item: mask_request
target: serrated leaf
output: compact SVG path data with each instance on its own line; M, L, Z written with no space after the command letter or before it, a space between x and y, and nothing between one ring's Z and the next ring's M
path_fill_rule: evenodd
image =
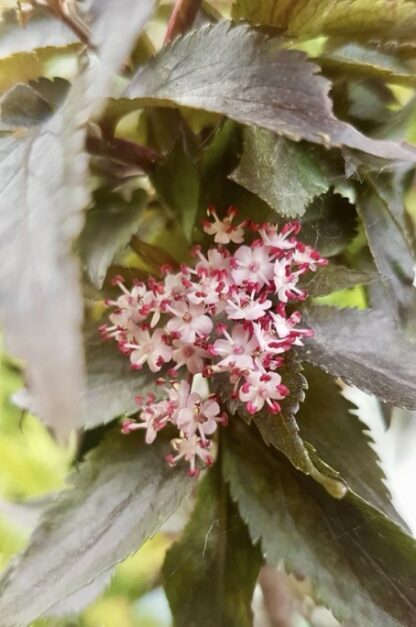
M29 128L47 120L52 114L64 101L69 89L70 84L64 80L56 77L52 80L42 77L37 80L33 80L27 85L22 83L18 83L2 96L0 100L0 130L10 131L22 128Z
M55 77L51 79L41 77L37 79L29 82L29 86L33 89L48 103L52 110L56 110L61 105L62 105L68 93L71 84L66 80L59 77Z
M268 563L279 565L282 559L288 569L308 576L313 584L316 597L333 611L338 620L362 627L412 625L416 619L416 591L414 574L416 566L416 542L397 525L352 492L340 500L334 499L317 484L297 471L279 454L264 446L244 424L235 422L227 431L224 453L224 473L230 484L231 495L238 503L241 516L247 522L252 539L260 542Z
M0 130L3 126L7 129L17 127L30 127L43 122L51 116L52 110L48 103L33 88L28 85L18 83L1 98L0 103L0 111L1 123Z
M176 143L172 152L166 157L164 161L157 164L150 178L161 200L173 213L182 227L188 241L192 240L192 233L198 211L200 187L198 167L186 149L184 142L184 138L180 137Z
M198 489L198 498L195 509L181 539L168 550L163 569L165 588L174 618L175 627L251 627L252 623L251 601L262 558L259 550L252 543L245 524L240 518L237 507L230 500L227 487L221 475L221 471L217 464L213 469L209 471Z
M0 91L5 91L17 83L36 79L45 72L45 65L49 60L58 58L62 55L74 54L80 47L80 42L74 34L67 26L44 10L40 9L33 12L32 20L24 27L18 22L16 10L10 11L2 15L0 23Z
M79 44L79 40L66 24L54 17L45 9L37 8L31 11L31 18L28 23L23 26L20 22L17 11L13 10L2 13L0 24L0 58L5 58L18 53L30 53L39 49L46 48L59 48L67 46L71 44Z
M255 214L257 222L275 221L276 215L268 205L257 196L228 178L230 174L238 164L238 157L242 149L242 129L232 120L226 119L217 128L208 144L204 146L201 157L201 187L200 210L198 216L197 224L206 217L206 209L210 206L216 207L219 211L228 209L230 205L238 207L240 219L251 219Z
M79 331L82 318L82 306L78 285L77 266L70 254L71 243L78 234L82 223L81 209L89 202L85 183L87 160L83 152L84 134L78 115L78 105L72 99L59 112L43 125L24 137L10 137L0 141L0 175L2 182L0 197L0 234L4 262L0 269L0 307L6 328L10 351L26 361L29 384L37 400L41 417L61 434L73 425L76 418L82 381L82 351Z
M242 156L237 168L232 174L230 178L257 195L271 206L279 215L289 218L299 217L303 214L307 206L315 196L325 193L330 187L331 174L329 165L316 148L305 144L299 144L259 128L252 127L244 130L244 143Z
M396 406L416 410L416 346L408 341L396 327L393 321L384 317L379 312L371 310L341 309L324 306L309 306L303 310L303 323L314 331L314 337L305 340L305 345L299 352L301 359L318 366L333 376L339 376L346 382L374 395L384 402L388 402Z
M118 71L128 56L155 7L155 0L141 0L135 4L128 0L93 0L89 11L93 24L92 32L94 45L99 48L100 69L94 69L94 79L88 86L91 98L94 93L96 100L106 93L102 86L98 93L95 84L98 80L107 81L111 73Z
M305 391L307 387L307 383L301 371L299 363L294 359L289 359L281 370L282 380L289 389L289 394L281 403L281 411L277 416L267 411L263 411L254 415L254 421L265 442L283 453L298 470L310 476L319 483L335 498L342 498L346 492L346 486L342 478L337 476L329 467L325 469L316 464L299 432L299 428L295 415L305 397Z
M412 307L414 300L414 289L413 284L415 259L402 228L393 216L382 196L377 193L377 182L373 187L369 187L362 192L357 204L357 209L363 223L369 246L385 287L385 296L390 307L391 315L406 327L414 313Z
M409 146L386 141L378 141L366 137L350 125L335 118L328 95L329 83L316 74L317 66L307 61L305 55L299 51L279 49L279 42L243 25L233 27L225 21L203 28L175 41L164 49L137 73L126 93L128 98L137 100L137 104L155 104L161 106L185 106L202 109L222 114L244 124L252 124L296 140L305 139L315 143L333 146L345 145L386 159L415 160L416 151Z
M139 394L143 394L148 390L155 390L154 376L149 371L145 370L139 372L132 369L128 358L119 352L116 342L103 340L94 324L90 326L85 335L86 369L87 376L86 385L86 398L83 415L83 426L88 429L104 424L124 414L131 414L137 411L137 405L134 399Z
M316 248L323 256L328 257L336 255L346 248L355 236L357 231L357 218L355 208L347 199L337 193L328 192L322 196L316 198L307 209L301 219L302 229L300 237L303 242Z
M356 415L356 407L341 394L341 389L334 379L317 368L305 364L304 375L308 384L308 391L296 417L301 437L311 443L321 458L332 467L336 469L347 483L349 488L368 502L382 511L394 521L405 527L407 527L392 505L391 496L385 484L385 477L376 453L372 447L373 442L367 426Z
M132 236L138 229L140 217L143 211L147 196L144 190L138 189L129 201L124 200L119 194L102 191L95 192L94 205L87 213L85 226L79 241L81 257L87 272L92 282L96 287L101 288L109 268L118 253L127 246Z
M369 0L350 0L346 3L342 0L333 0L329 5L327 0L285 0L277 2L273 0L236 0L233 7L233 17L247 19L253 23L277 27L286 30L289 35L304 36L311 37L321 35L349 36L356 39L362 38L367 39L371 38L389 41L413 40L413 36L416 25L416 8L412 2L397 0L377 0L373 3Z
M0 177L2 181L0 196L0 237L4 262L0 269L0 308L5 325L10 351L26 362L28 382L41 417L62 436L76 423L80 414L83 374L83 359L80 334L83 310L78 280L78 267L71 255L72 242L79 234L82 224L81 210L87 205L89 197L86 181L89 160L84 152L86 122L93 111L97 111L96 101L106 92L113 71L117 70L135 37L147 18L153 5L151 0L136 5L134 33L129 21L129 29L118 34L119 43L116 47L115 35L107 36L122 8L120 1L108 0L100 2L93 26L98 55L102 60L76 80L63 106L45 123L24 135L3 139L0 143Z
M329 75L357 78L378 78L390 83L412 86L416 86L416 75L407 65L396 57L372 48L366 47L353 43L349 43L334 49L323 53L316 60Z
M183 471L169 468L164 459L165 443L159 440L150 447L142 444L142 438L124 436L113 432L106 442L98 447L72 478L72 488L64 491L44 514L40 524L33 534L27 549L5 573L0 585L0 611L2 624L11 627L25 626L44 613L52 610L57 603L77 593L110 570L113 566L137 550L142 543L153 534L191 492L194 482L184 475Z
M365 285L374 281L378 276L376 272L369 272L362 270L354 270L331 262L328 266L320 268L309 276L305 274L300 282L302 288L306 289L309 297L317 297L327 295L333 292L350 288L359 285Z

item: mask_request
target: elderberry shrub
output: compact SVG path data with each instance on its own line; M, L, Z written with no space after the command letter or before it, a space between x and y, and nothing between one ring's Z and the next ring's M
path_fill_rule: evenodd
M230 208L226 217L221 221L214 209L207 210L212 221L203 221L204 231L213 237L215 245L204 255L200 247L194 247L195 266L182 265L177 273L169 267L162 268L164 278L160 282L150 277L147 283L137 282L129 291L119 276L114 281L123 292L118 299L107 303L112 309L111 324L100 327L105 338L114 338L135 369L147 367L156 374L164 368L168 376L157 380L164 393L162 400L152 393L135 398L139 408L138 419L123 419L122 432L127 434L138 429L146 429L146 442L151 445L159 431L169 424L177 426L179 436L171 441L173 452L168 457L168 462L174 465L182 459L189 463L188 474L197 475L201 466L212 464L211 439L219 425L227 424L228 416L220 407L219 399L200 383L202 377L208 380L226 372L232 385L232 395L243 403L251 415L265 408L274 413L280 412L279 401L290 393L278 373L284 362L284 355L295 345L301 345L303 337L313 335L312 330L299 327L301 315L297 310L287 316L286 307L289 302L303 301L307 296L306 291L298 286L299 279L305 273L328 263L317 251L297 240L301 225L296 221L284 224L281 229L271 223L261 224L246 221L233 225L237 210Z

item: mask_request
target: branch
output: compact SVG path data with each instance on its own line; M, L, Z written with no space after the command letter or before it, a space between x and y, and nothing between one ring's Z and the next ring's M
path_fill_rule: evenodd
M91 33L89 28L82 18L79 12L78 6L74 0L30 0L32 5L45 8L53 15L59 19L69 27L80 40L83 43L92 48L94 47L91 41Z
M176 0L176 4L172 12L167 29L164 42L165 44L171 42L174 38L187 32L193 24L199 9L202 3L202 0Z
M113 137L102 139L93 135L89 135L87 139L87 149L91 154L107 158L129 166L135 166L147 173L152 171L160 158L159 154L153 150L149 148L128 140Z

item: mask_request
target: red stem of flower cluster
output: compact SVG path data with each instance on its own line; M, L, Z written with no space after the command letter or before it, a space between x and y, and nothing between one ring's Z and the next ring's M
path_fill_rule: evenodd
M165 43L169 43L176 37L185 33L192 26L202 2L202 0L177 0L169 21L165 38Z
M90 153L109 158L124 164L138 167L147 173L153 170L160 157L158 153L151 149L131 141L119 138L113 137L102 139L93 136L89 136L87 140L87 147Z

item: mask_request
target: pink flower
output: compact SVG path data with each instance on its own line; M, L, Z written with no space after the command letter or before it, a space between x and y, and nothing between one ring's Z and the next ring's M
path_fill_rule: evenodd
M202 337L208 335L212 331L213 325L212 320L206 314L206 309L203 304L197 305L188 304L184 301L180 301L172 306L168 305L168 309L174 316L167 322L167 330L171 332L177 332L182 340L187 343L193 343L197 336Z
M240 243L244 241L244 222L237 226L232 226L232 222L237 210L230 208L227 216L221 221L214 209L209 209L209 215L214 218L214 222L204 221L204 231L209 234L214 236L214 241L219 244Z
M273 264L270 260L268 252L264 247L257 246L253 247L245 246L241 246L236 251L233 258L233 268L231 271L232 276L236 283L240 284L244 282L255 283L261 287L269 282L273 277Z
M291 346L291 341L286 338L281 340L273 330L261 327L258 323L253 323L253 331L258 343L259 347L263 354L262 357L273 357L276 355L286 352Z
M272 301L265 299L261 300L257 298L254 291L248 296L245 291L240 291L229 299L225 307L225 311L231 320L240 320L244 319L249 321L256 320L262 317L265 313L272 305Z
M122 424L123 434L144 428L146 442L153 442L159 430L169 424L178 431L179 437L172 440L173 452L168 458L171 465L185 459L189 464L189 474L198 475L200 466L212 464L212 457L209 448L218 426L227 422L216 397L209 395L209 385L221 376L227 378L233 390L232 397L245 404L248 412L254 414L266 408L273 412L280 411L279 401L289 393L278 371L284 363L283 355L295 345L301 345L303 338L313 334L310 329L300 328L301 314L295 311L288 316L285 310L286 302L303 300L307 293L298 286L300 276L326 263L317 251L296 240L300 226L298 222L287 223L278 230L274 224L253 225L244 233L245 222L233 227L235 209L230 209L226 218L220 220L214 210L208 211L213 221L205 223L205 229L221 246L211 247L204 256L199 245L192 250L197 262L191 266L183 264L177 273L167 267L161 268L162 280L150 278L128 290L119 277L115 281L122 291L119 299L107 302L113 309L110 317L112 325L102 325L101 330L105 338L114 338L118 343L120 351L129 356L134 368L148 367L152 372L159 372L164 364L170 364L165 370L171 381L158 376L154 385L162 386L163 398L157 401L156 391L136 399L139 409L137 419L125 419ZM247 235L244 245L227 249L226 244L241 244ZM177 382L180 368L183 381Z
M185 279L181 273L177 273L175 274L167 274L164 281L164 287L163 300L172 299L176 300L181 297L185 293L186 289L183 280Z
M212 465L213 459L208 449L197 435L193 435L190 439L184 438L176 438L171 441L172 448L174 449L177 454L175 455L171 454L166 457L168 463L172 466L176 465L179 461L183 459L189 463L189 467L188 474L191 476L197 476L200 471L196 466L198 457L206 466Z
M170 401L174 405L176 410L186 407L188 398L191 392L191 387L189 381L184 380L179 383L173 383L171 388L169 388L168 392ZM177 410L171 419L176 420L177 414Z
M192 374L196 374L202 372L204 368L204 358L209 357L209 352L192 343L185 343L180 340L174 340L173 343L174 349L172 355L173 359L176 363L175 370L185 365L188 371Z
M228 293L228 286L221 280L214 276L207 276L202 278L198 283L192 283L189 291L187 297L190 302L197 305L204 303L207 305L216 305L224 295Z
M297 298L302 299L304 295L304 291L296 287L301 272L292 272L289 259L284 258L283 259L275 261L274 270L274 281L277 295L282 303L286 303L289 298Z
M195 393L191 393L188 397L186 406L179 410L177 418L177 424L180 430L185 434L188 439L197 432L202 441L205 445L206 440L206 436L211 435L217 430L217 422L223 421L220 412L220 408L217 402L213 399L209 399L203 402L199 394Z
M120 278L116 277L114 282L124 293L115 301L110 301L106 304L113 306L115 310L110 316L110 320L114 326L106 328L107 335L114 337L117 341L133 341L138 330L140 323L146 319L149 314L156 306L156 302L154 296L146 287L143 283L136 283L129 292Z
M298 232L299 232L299 223L295 222L285 224L279 233L275 225L268 224L259 229L259 233L265 245L285 251L295 248L296 244L296 239L292 236Z
M172 356L172 351L171 347L167 345L164 339L165 334L163 329L159 328L154 331L152 336L149 330L145 330L141 329L135 334L136 344L128 344L127 347L133 349L130 355L130 360L133 366L141 368L146 362L152 372L156 372L160 370L164 363L169 362Z
M199 247L195 247L194 252L200 260L196 265L195 270L198 275L211 275L218 276L219 274L223 277L227 275L230 269L230 256L227 251L214 248L209 249L206 258L202 253Z
M278 313L270 312L270 315L273 321L274 328L279 338L287 338L291 336L294 338L293 344L302 345L301 336L309 337L313 335L313 331L309 329L300 329L295 326L301 321L301 316L300 312L296 311L291 314L292 315L288 318Z
M225 328L223 334L226 339L217 339L213 345L212 350L213 354L223 357L216 365L222 368L227 368L244 370L253 368L253 359L252 354L258 346L258 342L253 334L252 338L250 331L241 324L234 326L230 335Z
M292 257L292 261L296 264L305 269L311 270L315 271L318 266L323 266L327 265L328 261L320 256L318 252L311 247L307 246L300 242L297 242L295 250Z
M163 421L160 420L161 416L150 407L146 407L140 414L140 422L130 419L126 419L122 421L122 426L121 430L123 434L128 434L134 431L142 429L146 430L145 438L145 442L150 445L156 439L157 433L164 426Z
M253 414L261 410L266 403L274 413L280 411L280 407L276 400L281 400L288 394L288 390L285 386L281 384L281 376L274 372L264 373L257 371L249 374L246 378L245 382L241 387L239 393L239 397L242 402L246 403L247 412Z

